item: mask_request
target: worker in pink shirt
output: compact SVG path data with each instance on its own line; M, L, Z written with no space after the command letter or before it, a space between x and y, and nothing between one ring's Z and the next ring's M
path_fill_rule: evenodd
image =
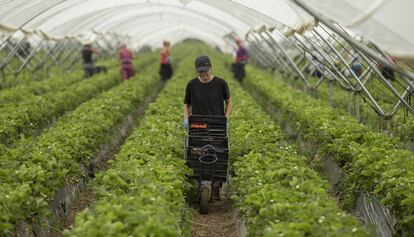
M247 50L243 47L242 42L240 39L236 39L236 43L238 47L236 53L236 61L233 65L233 67L234 77L241 83L246 75L245 68L246 62L247 64L248 55Z
M169 41L165 41L164 40L163 45L164 46L160 53L160 67L159 74L162 81L168 80L172 77L173 71L171 64L170 53L170 43Z
M133 62L133 57L134 59L133 52L129 49L127 48L125 44L122 44L119 53L119 58L121 62L121 70L120 68L121 76L122 80L127 80L134 75Z

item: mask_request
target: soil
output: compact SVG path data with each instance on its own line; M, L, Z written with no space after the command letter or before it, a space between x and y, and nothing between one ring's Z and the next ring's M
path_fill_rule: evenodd
M81 192L79 196L77 201L72 206L70 210L70 214L66 218L62 220L60 228L55 230L55 234L54 232L52 236L55 237L59 237L63 236L61 231L59 230L70 229L74 223L75 217L77 214L86 208L95 200L95 196L93 192L89 190L84 190L86 191Z
M193 208L195 209L192 222L191 233L191 237L237 237L236 220L233 207L229 195L221 194L221 200L217 201L215 200L209 203L208 210L208 214L199 214L197 205Z

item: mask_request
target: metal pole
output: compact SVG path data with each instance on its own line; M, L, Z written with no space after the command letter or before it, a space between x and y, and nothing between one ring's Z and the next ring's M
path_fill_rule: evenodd
M316 12L312 9L306 4L305 4L303 0L291 0L294 2L299 6L317 19L332 30L339 35L349 43L349 44L365 53L365 54L389 67L394 70L397 71L411 80L414 80L414 76L412 73L408 72L396 65L391 63L387 60L381 57L371 49L360 43L342 31L337 28L329 19Z
M272 54L272 57L268 55L270 54L262 49L263 48L258 47L258 48L265 57L269 59L269 60L273 65L275 62L275 58ZM260 42L260 40L253 31L252 33L251 31L250 35L257 41L255 42Z
M278 48L275 48L273 44L266 39L263 35L260 34L262 33L258 33L259 35L267 44L275 53L275 58L276 56L275 60L282 63L290 72L291 74L292 72L292 71L290 67L286 62L284 59L279 53L277 49Z
M259 62L260 60L262 64L266 66L267 65L271 67L273 66L273 63L271 63L261 54L259 49L258 48L256 44L256 42L254 42L252 43L250 39L246 38L246 40L251 44L249 45L253 47L254 48L255 48L258 53L255 54L258 56Z
M360 114L360 92L358 91L354 93L355 105L355 116L358 121L362 120L361 119Z
M272 59L270 58L269 57L266 52L263 52L263 50L261 48L260 49L256 43L255 45L257 49L267 61L269 61L272 66L274 63ZM256 42L260 42L258 38L255 35L250 32L249 35L253 37L254 38Z
M289 56L282 46L274 39L268 31L265 31L265 33L275 44L281 51L283 54L288 60L292 66L294 70L298 75L304 82L307 88L308 87L309 89L310 85L308 81L307 80L307 79L302 73L297 66Z
M337 53L336 49L325 39L316 31L314 31L335 53L345 65L347 67L351 74L355 79L357 83L358 83L362 90L371 101L374 105L378 111L381 115L385 115L385 114L380 106L375 99L376 98L373 98L369 91L365 88L364 84L361 82L359 78L347 64L343 57Z
M323 67L327 70L331 72L333 77L342 85L345 89L354 91L355 89L350 81L341 73L338 70L326 57L317 46L313 45L313 41L312 43L307 37L304 37L312 46L322 57L334 70L334 72L331 71L331 69L323 64ZM305 44L299 40L296 35L293 37L296 37L298 41L302 44ZM333 75L338 75L339 77L339 78L335 76ZM342 82L344 81L346 84L346 85Z

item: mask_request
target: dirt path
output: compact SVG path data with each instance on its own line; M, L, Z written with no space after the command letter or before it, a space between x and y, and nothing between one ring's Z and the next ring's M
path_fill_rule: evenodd
M86 191L82 192L78 198L77 202L71 207L71 210L69 216L62 221L62 225L61 228L62 230L71 228L71 227L74 223L76 215L87 207L94 201L95 197L94 193L89 190L84 190ZM57 233L56 233L55 237L63 236L61 232Z
M208 214L204 215L199 214L198 211L195 211L193 218L191 230L191 237L237 237L236 222L234 212L232 205L232 201L230 200L229 195L223 195L222 193L220 201L213 201L209 203L209 207ZM193 207L197 210L199 208Z

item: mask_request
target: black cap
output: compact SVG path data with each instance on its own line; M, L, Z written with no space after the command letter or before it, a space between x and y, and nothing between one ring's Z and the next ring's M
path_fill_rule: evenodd
M204 56L200 56L196 57L195 63L195 67L197 72L206 71L208 71L211 67L211 62L208 56L202 55Z

